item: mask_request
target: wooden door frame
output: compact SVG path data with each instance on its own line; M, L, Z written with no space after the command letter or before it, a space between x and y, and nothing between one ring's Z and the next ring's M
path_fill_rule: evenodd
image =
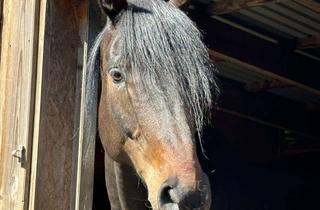
M32 0L27 2L16 0L1 0L0 4L3 5L4 19L3 29L1 34L0 105L0 161L0 209L20 210L25 209L86 209L90 209L92 205L94 158L95 141L85 138L84 102L86 74L87 70L86 65L88 51L90 47L89 36L90 29L89 24L89 0ZM20 147L24 148L23 157L19 159ZM22 166L19 160L25 161Z

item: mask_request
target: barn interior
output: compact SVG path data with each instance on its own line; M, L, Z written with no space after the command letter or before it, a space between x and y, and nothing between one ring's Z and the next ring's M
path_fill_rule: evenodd
M320 194L320 132L320 84L319 80L320 60L320 2L315 0L196 0L190 4L188 14L203 32L203 38L208 47L210 55L216 64L221 92L212 114L212 123L205 128L203 140L207 158L199 151L199 156L203 168L210 177L213 196L213 210L313 210L320 209L318 198ZM96 146L93 210L109 209L104 180L103 150L98 140Z
M319 121L320 111L320 85L319 81L320 57L320 0L191 0L188 13L201 30L211 57L219 71L217 76L220 84L221 93L212 114L211 124L206 127L203 140L207 158L199 151L198 155L203 168L210 177L213 194L213 210L307 210L320 209L318 200L320 185L319 177L320 147ZM93 142L91 133L95 133L95 113L86 116L87 107L86 100L90 100L86 84L88 78L87 57L92 42L105 23L101 18L96 0L32 0L24 1L0 0L0 190L0 209L38 209L42 210L61 209L74 209L85 210L92 209L99 210L109 209L104 180L103 152L99 140ZM92 200L93 182L93 168L95 169L94 180L94 193Z

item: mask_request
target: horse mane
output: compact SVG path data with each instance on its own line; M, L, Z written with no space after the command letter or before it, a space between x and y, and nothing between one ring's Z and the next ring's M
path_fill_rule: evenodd
M163 0L130 0L127 9L120 13L115 23L116 29L120 31L121 40L123 40L121 52L126 65L130 64L132 71L131 73L134 80L139 81L139 84L134 84L139 88L143 88L147 95L153 95L156 90L168 99L179 96L185 104L192 112L197 131L200 137L206 114L210 109L213 103L213 98L218 89L214 77L215 68L209 56L208 51L201 39L201 34L192 21L181 11L173 5ZM95 63L100 44L103 36L108 32L105 28L97 38L89 59L89 73L88 78L87 93L91 94L94 85L92 85L95 69Z

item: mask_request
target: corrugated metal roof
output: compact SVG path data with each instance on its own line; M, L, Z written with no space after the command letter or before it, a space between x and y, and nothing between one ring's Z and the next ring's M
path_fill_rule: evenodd
M272 2L258 7L253 7L226 14L218 17L222 20L221 18L226 18L227 20L234 19L240 20L243 24L239 24L243 26L241 27L260 29L260 31L268 31L269 35L271 31L271 33L278 37L295 40L297 39L301 39L319 34L320 34L320 14L312 10L307 7L296 2L288 0L276 3ZM299 50L298 53L301 52L308 57L320 60L320 49L314 50ZM265 36L263 33L261 35Z
M212 17L219 21L247 32L260 37L274 43L278 42L277 38L282 39L296 40L320 34L320 14L305 6L294 1L287 0L275 3L268 3L261 6L242 9L231 13ZM230 63L220 62L217 64L221 76L230 79L238 81L244 84L250 84L273 80L273 78L269 78L265 75L259 75L258 73L249 71L240 66ZM283 87L279 88L273 88L266 91L297 101L308 103L316 104L320 105L320 96L302 89L295 87ZM296 52L314 59L318 61L320 67L320 49L318 48L312 49L296 50Z
M248 17L247 20L251 19L253 24L262 24L267 27L271 30L276 30L281 32L292 38L302 38L318 34L320 31L320 15L315 13L311 10L307 9L304 7L292 1L280 3L271 3L264 6L241 10L233 14L236 15L242 15Z

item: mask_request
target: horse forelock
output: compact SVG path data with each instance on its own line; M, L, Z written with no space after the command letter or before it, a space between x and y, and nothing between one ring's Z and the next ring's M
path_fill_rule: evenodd
M121 52L124 63L131 65L131 74L134 80L140 82L136 84L137 88L143 88L147 95L154 95L154 92L158 90L168 99L179 95L188 108L192 110L197 130L200 136L205 117L205 113L210 110L213 103L214 92L218 91L214 78L214 73L215 69L209 57L207 49L201 39L201 35L199 31L190 19L181 11L170 4L162 0L130 0L127 9L120 14L116 23L116 29L120 31L121 41ZM95 45L92 50L89 60L89 77L94 70L96 55L103 37L108 32L105 28L98 37Z

